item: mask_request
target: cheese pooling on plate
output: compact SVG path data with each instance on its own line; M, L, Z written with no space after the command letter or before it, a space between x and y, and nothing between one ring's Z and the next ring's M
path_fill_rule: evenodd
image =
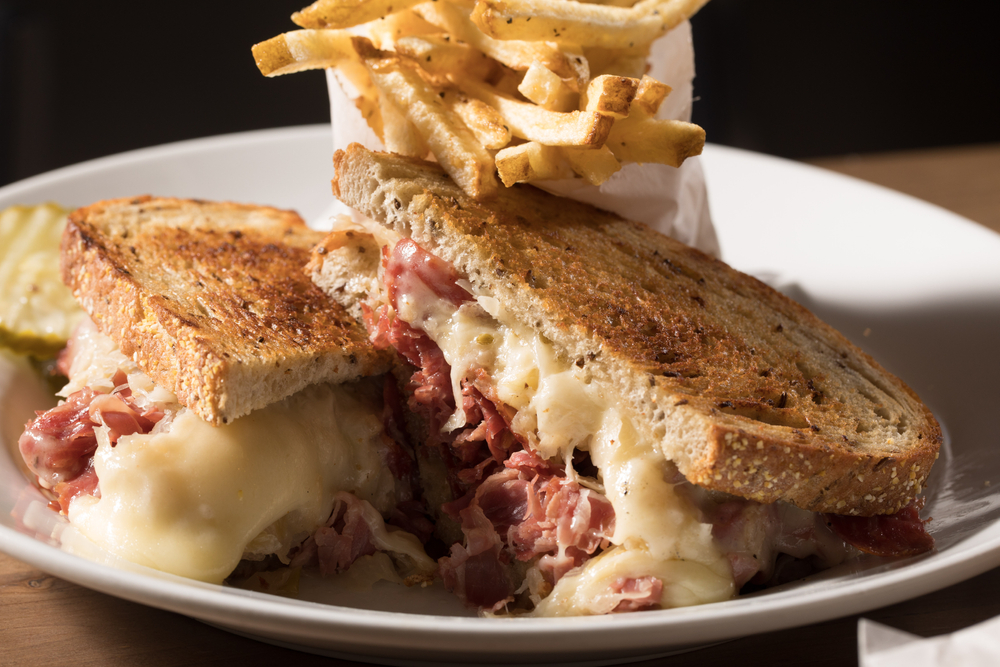
M20 441L22 452L43 485L57 493L72 525L103 549L136 563L202 581L221 583L242 559L259 560L271 555L288 564L290 553L330 518L338 492L346 492L374 511L364 513L371 541L380 550L396 553L429 570L434 570L419 541L408 532L387 529L381 518L398 504L398 482L384 462L387 445L383 438L379 384L316 385L221 427L212 426L178 403L172 393L157 386L88 321L76 333L68 352L69 383L61 393L67 399L56 411L77 405L63 420L82 433L81 414L90 418L96 446L90 459L75 463L85 471L75 475L58 456L67 448L42 427L28 429Z

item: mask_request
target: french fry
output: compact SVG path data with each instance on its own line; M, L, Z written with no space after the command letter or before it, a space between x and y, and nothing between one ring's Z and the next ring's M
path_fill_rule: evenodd
M443 101L442 92L426 80L415 63L407 58L382 53L382 57L365 57L365 63L375 84L405 115L421 134L437 160L461 188L472 197L482 200L495 196L498 187L495 179L493 158L477 140L473 133Z
M643 74L652 41L696 12L706 0L319 0L292 16L302 28L253 46L256 63L265 75L272 76L309 69L334 68L336 77L376 135L392 152L421 157L431 153L467 194L481 200L496 195L495 170L505 184L578 176L598 186L619 170L623 162L653 162L679 166L687 157L701 153L705 131L689 123L654 118L671 88Z
M575 74L575 78L567 79L566 81L570 88L576 92L581 92L591 78L591 68L582 46L565 43L560 46L560 50L568 61L571 68Z
M662 103L672 90L671 87L648 76L644 75L640 81L638 87L635 97L632 102L631 109L631 113L641 113L648 117L654 117Z
M592 185L600 185L622 168L621 164L608 147L604 146L598 149L561 148L574 172L579 175L588 183Z
M405 37L414 36L429 35L440 32L440 28L424 20L411 10L407 8L371 22L366 26L368 30L368 36L376 47L380 49L390 49L394 48L398 40Z
M292 21L301 27L315 29L343 29L363 24L409 8L422 0L318 0L311 5L292 15Z
M614 123L614 118L599 113L583 111L560 112L550 111L528 102L524 102L498 92L483 83L463 78L455 82L463 91L486 102L497 110L514 136L550 146L576 146L599 147L604 144Z
M628 49L617 48L587 47L583 49L591 70L591 76L595 77L604 74L640 78L646 72L650 44L642 44L637 47Z
M495 150L505 147L511 140L511 130L504 124L504 120L494 108L478 99L468 97L455 91L445 91L444 102L465 124L472 131L476 138L485 148Z
M353 100L356 107L368 125L380 140L385 144L384 127L381 110L377 99L373 99L365 96L359 96Z
M367 98L373 102L377 102L379 97L378 89L374 84L371 79L366 68L359 58L355 60L347 60L339 62L335 69L338 80L349 83L355 90L356 94Z
M381 138L387 150L398 154L421 158L426 157L429 151L428 145L421 134L389 96L379 95L378 106L383 126Z
M641 44L648 44L697 12L708 0L642 0L630 8L581 3L574 0L478 0L470 19L487 35L498 40L513 39L533 41L548 41L609 48L631 48Z
M428 35L426 36L409 36L401 38L395 44L396 51L417 61L426 72L443 76L451 72L461 72L478 79L487 79L494 75L499 65L483 53L464 43L459 43L447 35Z
M505 41L496 40L486 35L470 20L468 11L453 3L441 0L423 3L415 7L414 11L427 21L440 27L450 34L452 39L465 42L497 61L519 71L526 71L533 62L538 62L560 76L567 78L578 76L579 67L570 62L568 57L553 45L540 41L534 42L512 39Z
M496 167L501 179L505 186L509 187L516 183L533 181L572 178L573 172L569 163L559 149L534 142L529 142L501 149L496 156Z
M563 79L535 61L527 70L517 89L524 97L544 108L553 111L569 111L576 107L575 103L579 96L564 83Z
M282 34L253 46L252 51L257 66L264 75L270 77L307 70L334 67L343 62L352 60L357 61L358 57L352 42L352 36L345 31L331 30L297 30Z
M640 83L638 79L618 76L603 75L593 79L588 85L580 101L580 109L590 112L597 112L617 118L623 118L629 115L630 106L635 97Z
M606 145L620 162L659 163L679 167L687 157L699 155L704 147L705 133L700 126L681 121L647 118L636 115L617 121L612 129Z
M523 79L524 73L507 67L503 67L497 76L482 82L491 86L497 92L516 98L521 98L518 89Z
M365 66L355 52L354 59L340 61L332 71L337 81L345 93L352 101L366 122L380 140L384 141L384 131L382 113L379 102L380 96L377 88L372 81Z

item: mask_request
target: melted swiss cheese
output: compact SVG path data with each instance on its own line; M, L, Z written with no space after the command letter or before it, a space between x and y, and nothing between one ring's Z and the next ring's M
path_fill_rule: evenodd
M186 409L176 417L167 433L123 436L113 448L107 441L98 446L94 461L102 497L83 496L70 505L69 521L92 541L123 558L167 572L210 582L220 582L235 568L248 544L268 529L256 543L265 550L285 547L309 534L331 514L334 492L346 489L384 511L393 506L393 479L378 457L380 425L371 408L339 387L317 386L221 427L214 427Z
M119 367L127 372L129 385L140 405L154 402L168 413L149 434L123 435L113 447L103 426L96 429L99 444L93 460L99 480L100 498L87 495L76 498L69 507L69 520L78 531L105 550L130 561L182 576L217 583L229 575L243 556L256 560L272 553L282 557L329 518L337 491L348 491L371 505L366 516L377 547L409 556L419 569L432 570L434 566L415 537L402 531L388 532L378 515L395 507L395 481L379 454L383 447L379 388L357 383L346 385L317 385L221 427L212 426L178 404L171 392L157 387L88 321L75 339L69 391L92 385L97 391L111 391L110 379Z
M710 525L700 523L692 506L664 478L666 461L657 446L641 440L613 399L587 377L585 371L557 357L553 347L538 334L515 321L494 297L482 294L458 308L425 289L401 295L399 317L425 331L438 344L451 367L456 393L468 371L481 366L494 379L500 399L519 410L511 426L543 457L571 461L574 448L588 451L601 474L600 484L615 510L616 520L613 547L562 578L534 610L535 615L555 616L606 613L611 586L619 578L657 577L664 583L660 603L664 607L686 606L729 599L736 593L730 564L714 543ZM457 428L465 421L460 409L444 428Z

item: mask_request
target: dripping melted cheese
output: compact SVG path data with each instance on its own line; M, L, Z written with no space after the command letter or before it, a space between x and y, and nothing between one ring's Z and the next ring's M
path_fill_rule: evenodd
M395 505L394 479L380 457L382 427L376 391L368 392L355 384L345 386L317 385L224 426L214 427L179 405L168 391L153 388L170 412L165 429L155 428L153 433L123 436L112 446L103 427L97 428L99 445L93 461L99 478L100 498L84 495L74 500L68 511L71 524L100 547L130 561L170 573L210 582L221 582L243 557L258 559L272 553L282 557L330 517L336 491L349 491L383 513ZM384 528L373 537L429 569L433 567L415 537L404 533L387 533ZM90 333L96 344L88 346L84 368L116 368L124 359L102 334ZM135 392L153 383L133 368L128 379ZM74 378L74 384L93 380Z
M731 566L714 542L710 525L699 523L695 509L665 479L666 461L656 444L641 440L616 401L583 370L557 356L551 344L540 335L515 321L494 297L482 293L459 307L420 287L396 298L401 306L397 315L412 325L420 327L438 344L451 367L454 386L474 368L483 368L493 377L500 399L518 410L511 427L542 456L570 462L574 448L588 451L602 478L595 483L580 478L580 483L602 488L615 509L616 525L611 548L561 579L532 613L547 616L579 615L607 612L605 600L615 580L656 576L663 582L661 607L676 607L726 600L736 595ZM464 424L464 415L455 415L444 428L455 428ZM567 475L575 474L567 463Z

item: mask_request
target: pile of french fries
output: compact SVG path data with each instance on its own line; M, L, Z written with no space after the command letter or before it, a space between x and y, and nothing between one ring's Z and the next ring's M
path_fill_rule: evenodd
M520 182L581 177L590 184L602 184L626 162L657 163L679 166L689 156L701 154L705 131L692 123L655 118L658 109L671 88L643 74L652 42L694 14L708 0L604 0L603 4L563 0L319 0L291 17L300 28L253 46L254 59L264 76L275 76L304 70L335 68L338 79L356 90L355 105L389 151L416 157L433 156L468 195L483 201L498 193L497 174L505 186Z

